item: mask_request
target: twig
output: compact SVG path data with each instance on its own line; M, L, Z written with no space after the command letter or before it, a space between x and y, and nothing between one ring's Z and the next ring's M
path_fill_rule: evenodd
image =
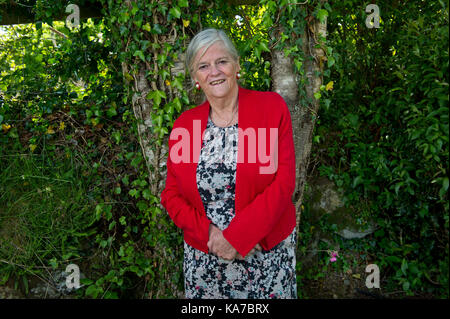
M66 39L67 39L67 36L63 33L57 30L50 26L48 26L49 29L61 37L62 37Z
M304 1L306 2L298 3L289 3L286 5L302 5L307 4L309 0Z

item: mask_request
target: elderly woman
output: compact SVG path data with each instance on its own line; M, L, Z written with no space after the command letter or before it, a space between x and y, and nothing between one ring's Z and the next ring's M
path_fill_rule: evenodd
M170 137L166 184L161 196L162 203L175 224L184 231L184 273L186 298L296 298L295 254L296 240L296 225L295 209L291 199L295 186L295 156L290 113L282 97L276 93L252 91L240 87L237 81L240 77L239 56L233 44L222 30L206 29L195 36L189 44L186 54L186 66L197 89L202 90L206 98L204 103L183 113L174 123Z

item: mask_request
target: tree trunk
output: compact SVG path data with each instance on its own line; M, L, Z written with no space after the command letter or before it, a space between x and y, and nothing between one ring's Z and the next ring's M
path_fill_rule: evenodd
M314 128L319 107L319 101L315 99L314 94L319 91L322 84L322 78L316 74L321 74L323 67L323 63L326 59L324 49L315 47L318 42L319 35L326 38L326 20L322 23L315 19L305 25L305 30L302 36L302 48L305 58L303 62L304 71L304 75L307 79L307 85L305 89L307 97L310 102L304 105L300 105L298 94L297 76L294 70L293 62L291 57L286 57L283 51L272 50L272 72L273 90L280 94L285 100L291 112L296 159L296 188L294 194L294 199L296 206L297 230L299 230L299 226L301 214L301 207L307 175L307 172L312 145Z

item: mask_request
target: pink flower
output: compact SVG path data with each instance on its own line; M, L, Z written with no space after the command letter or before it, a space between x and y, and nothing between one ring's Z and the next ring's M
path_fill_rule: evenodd
M330 257L330 262L335 262L337 259L334 255L331 259Z

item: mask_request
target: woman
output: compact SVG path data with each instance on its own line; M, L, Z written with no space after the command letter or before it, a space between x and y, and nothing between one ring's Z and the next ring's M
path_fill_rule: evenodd
M291 199L295 186L295 156L290 113L283 99L277 93L246 90L238 85L240 74L239 58L236 49L222 30L208 29L197 34L189 44L186 54L186 65L197 89L202 90L206 97L205 103L183 113L175 122L169 140L169 150L166 185L161 195L162 202L174 223L184 231L184 269L186 298L296 298L295 254L296 240L295 226L296 222L295 209Z

